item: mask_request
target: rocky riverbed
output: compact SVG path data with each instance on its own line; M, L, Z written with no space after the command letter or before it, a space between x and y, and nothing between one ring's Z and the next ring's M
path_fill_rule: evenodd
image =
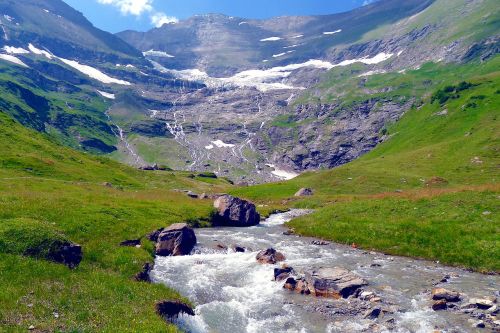
M177 321L180 327L189 332L442 332L499 332L500 326L496 316L498 312L496 301L500 288L500 277L496 275L484 275L455 268L446 267L433 262L390 256L317 240L288 234L283 224L298 215L308 213L302 210L295 210L290 212L273 215L259 225L246 228L220 228L195 230L198 243L190 256L157 257L151 277L154 282L167 284L191 299L197 305L194 316L180 316ZM275 268L294 268L289 276L307 281L313 275L350 272L367 282L346 298L316 297L312 294L293 291L283 288L287 279L275 279ZM270 264L259 263L256 259L258 253L269 248L274 248L285 256L285 260ZM446 290L433 290L442 287Z

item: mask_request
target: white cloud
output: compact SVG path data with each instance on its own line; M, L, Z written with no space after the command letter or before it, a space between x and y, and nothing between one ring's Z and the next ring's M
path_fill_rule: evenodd
M175 17L169 16L162 12L158 12L150 16L151 22L154 26L158 28L164 25L164 24L168 24L177 23L178 21L179 20Z
M100 4L112 5L116 7L120 10L122 14L126 15L131 14L129 15L139 16L146 12L152 12L153 8L152 4L153 0L97 0Z
M106 5L111 5L119 9L122 14L125 15L141 16L145 13L149 13L150 20L153 25L157 27L161 27L164 24L178 23L178 19L172 16L168 16L168 15L155 9L153 4L154 0L97 0L98 3Z

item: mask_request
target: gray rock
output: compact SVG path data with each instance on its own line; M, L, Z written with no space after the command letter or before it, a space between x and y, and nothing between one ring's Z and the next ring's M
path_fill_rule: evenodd
M346 298L354 294L359 288L368 284L365 280L353 273L343 268L321 268L317 270L306 271L305 276L305 280L311 293L316 296L339 298Z
M170 226L166 228L159 234L156 246L156 254L162 256L171 256L188 255L192 250L197 242L195 234L193 230L185 223L178 223Z
M372 309L370 309L367 311L365 313L363 317L366 319L374 319L378 318L381 314L382 313L382 309L380 307L376 307Z
M294 196L296 197L311 196L314 194L313 190L309 188L301 188L300 190L296 192Z
M432 305L432 309L435 311L439 311L448 309L446 300L442 299L437 301L435 301Z
M285 256L281 253L272 248L268 248L270 249L263 250L258 253L256 257L257 261L262 264L275 264L278 262L283 261L285 260Z
M256 206L252 203L248 201L228 195L224 195L217 198L214 202L214 207L218 210L214 218L214 225L223 226L239 226L244 227L257 225L260 221L260 215L256 210Z
M448 302L456 302L460 301L460 295L458 292L452 291L442 288L436 288L431 291L433 301L434 300L445 300Z
M280 268L275 268L274 271L274 280L277 281L281 281L286 279L289 278L290 275L293 274L293 268L291 267L284 267Z

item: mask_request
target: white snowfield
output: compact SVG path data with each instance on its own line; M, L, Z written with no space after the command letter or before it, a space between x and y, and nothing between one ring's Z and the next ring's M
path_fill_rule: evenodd
M56 56L45 50L39 49L30 43L27 48L34 54L44 56L49 59L57 59L69 66L86 75L96 80L106 84L132 85L131 83L123 80L121 80L111 77L97 69L93 67L86 65L81 64L76 61L62 58Z
M98 90L97 91L98 93L104 97L110 99L114 100L115 98L115 94L113 94L105 92Z
M278 41L283 39L280 37L270 37L268 38L262 39L259 41L263 42Z
M211 143L210 145L205 146L205 149L210 150L214 149L214 147Z
M62 58L57 58L61 61L67 65L94 79L106 84L112 84L127 85L131 85L131 83L126 81L113 78L102 72L97 69L87 65L83 65L75 61Z
M219 148L232 148L236 146L234 144L230 144L224 143L221 139L215 141L211 141L212 144Z
M181 79L193 81L201 82L212 88L227 86L244 87L253 87L262 92L274 90L292 90L297 89L302 90L306 88L302 87L295 87L282 82L287 78L295 71L304 68L313 68L327 70L337 67L350 65L355 63L376 64L387 60L393 56L393 54L380 53L371 58L366 57L357 59L345 60L337 64L333 64L327 61L312 59L304 63L292 64L284 66L273 67L268 69L261 69L247 70L236 74L230 77L220 78L210 77L207 73L196 69L180 70L173 70L167 69L156 62L152 62L156 69L173 75Z
M28 68L30 66L28 66L22 61L14 56L7 54L0 54L0 59L13 63L20 66Z
M13 54L28 54L31 52L23 48L10 46L5 46L2 48L6 53Z
M53 58L52 54L47 51L36 48L33 44L30 43L28 46L28 47L32 54L33 53L37 55L45 56L46 58L51 59Z
M290 50L292 51L289 51L273 55L272 57L274 58L281 57L287 54L293 53L294 51L295 50Z
M300 175L297 173L288 171L280 169L273 164L266 164L266 166L267 166L274 169L271 173L277 177L284 180L289 180L295 178Z
M151 50L144 52L143 53L144 56L162 57L169 58L175 58L175 56L163 51L160 51L152 49Z
M305 36L301 34L301 35L292 36L291 38L296 39L304 37Z
M323 32L323 35L332 35L342 32L342 29L338 29L338 30L326 32Z

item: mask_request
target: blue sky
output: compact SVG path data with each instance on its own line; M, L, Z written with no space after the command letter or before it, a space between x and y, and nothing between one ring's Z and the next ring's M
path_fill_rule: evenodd
M196 14L217 13L246 18L267 18L275 16L292 15L330 14L349 10L374 0L63 0L68 4L80 11L96 26L107 31L116 32L128 29L143 31L148 30L163 23L187 18Z

